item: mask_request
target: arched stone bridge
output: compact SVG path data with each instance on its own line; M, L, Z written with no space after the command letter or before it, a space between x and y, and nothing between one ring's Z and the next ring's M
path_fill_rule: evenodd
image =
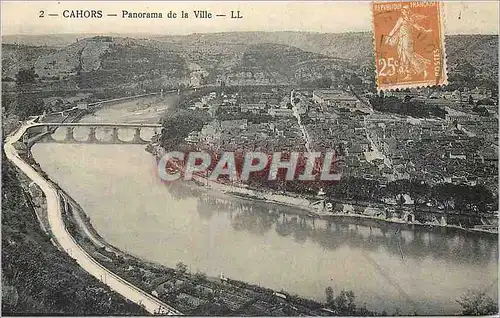
M161 124L127 123L34 123L27 130L23 137L23 142L29 147L38 142L73 143L113 144L145 144L151 141L152 137L161 132ZM149 137L144 138L140 133L147 129ZM120 137L120 134L125 134L132 132L134 136ZM75 135L75 129L78 129L78 139Z

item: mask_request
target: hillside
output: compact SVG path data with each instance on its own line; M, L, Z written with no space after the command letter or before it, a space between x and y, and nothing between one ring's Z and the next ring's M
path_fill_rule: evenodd
M457 77L468 74L474 82L498 89L498 36L482 35L456 35L446 39L448 69L451 74L450 80L457 80Z
M29 68L33 67L36 61L39 56L46 56L51 54L56 51L54 48L31 46L7 44L2 44L2 80L15 80L16 75L21 67L25 68Z
M229 44L240 43L248 45L254 45L266 43L280 44L295 47L302 50L325 55L354 60L362 60L371 56L372 44L371 33L367 32L339 33L321 33L284 31L282 32L234 32L203 34L193 34L185 36L162 36L154 37L155 40L173 43L192 43L201 41L224 46ZM353 46L357 49L352 50Z
M65 47L79 40L96 36L102 36L102 34L96 34L89 33L85 34L56 34L34 35L2 35L2 44L13 44L33 46L43 46L52 47L56 48ZM110 33L105 36L119 37L123 37L138 38L142 36L136 34L116 34Z
M134 88L148 86L165 86L174 85L186 75L187 65L183 58L178 54L169 50L159 50L149 45L142 44L136 40L128 38L116 38L105 36L98 36L90 38L83 39L61 48L32 47L13 45L3 45L2 49L6 57L2 59L6 65L2 73L2 78L9 78L14 79L19 70L33 68L39 84L49 84L54 81L64 81L65 86L69 85L76 89L116 87L116 85L127 85Z
M255 83L255 73L263 73L257 75L257 82L265 83L271 77L270 82L282 82L286 76L291 83L307 81L326 75L338 80L340 73L327 71L330 66L336 69L341 60L345 59L342 70L352 69L359 75L370 80L374 70L373 57L373 41L371 32L332 34L300 32L229 32L230 33L195 34L184 36L159 36L154 38L157 42L161 42L177 51L187 59L194 59L201 65L211 64L217 66L212 70L220 76L236 78L235 83L247 83L250 76ZM498 35L452 35L446 37L446 46L450 81L458 80L451 87L482 85L493 88L498 86ZM303 59L322 59L324 62L317 65L307 65L299 70L292 70L294 57L287 58L293 47L302 51ZM455 74L463 73L463 64L472 66L468 69L474 74L469 74L465 82L456 78ZM234 73L239 69L245 70L250 67L252 73ZM328 60L329 56L336 60ZM262 52L255 52L261 48ZM310 53L316 54L314 58ZM270 61L275 57L275 61Z
M324 77L332 77L336 78L341 77L343 73L349 73L348 64L345 60L341 60L331 57L302 50L294 47L279 44L266 43L260 44L249 45L243 53L234 61L234 65L230 68L225 70L222 78L226 83L235 85L250 84L288 84L292 83L297 84L309 82Z
M348 70L354 70L358 75L367 77L373 75L373 49L372 34L368 32L333 34L298 32L229 32L227 33L195 34L183 36L149 36L139 35L134 38L108 37L101 36L83 39L61 48L30 48L31 53L21 53L18 64L24 67L34 65L36 74L43 79L70 78L71 85L81 88L110 87L118 85L125 85L130 88L155 87L180 84L195 85L223 80L237 84L262 83L296 83L307 82L323 76L338 78ZM498 82L498 35L454 35L446 37L446 44L450 79L454 80L454 73L463 73L463 65L469 65L473 73L472 79L490 87ZM17 69L11 54L7 54L3 77L14 77ZM53 41L55 36L47 36L47 43ZM36 43L42 42L43 37L37 39ZM4 51L8 51L8 46L4 45ZM67 39L75 39L76 35Z
M2 314L6 316L15 315L65 315L143 315L148 314L145 310L126 300L79 267L75 261L52 245L48 237L40 228L31 205L24 194L16 172L3 154L2 157L2 291Z
M130 39L114 39L113 43L106 49L102 51L97 50L92 56L99 55L99 60L89 65L95 65L90 69L80 71L81 78L79 83L81 88L106 86L127 84L132 85L137 84L142 86L147 85L168 86L175 85L187 75L187 65L185 60L178 54L169 50L160 50L152 46L144 45ZM82 60L81 67L85 65Z

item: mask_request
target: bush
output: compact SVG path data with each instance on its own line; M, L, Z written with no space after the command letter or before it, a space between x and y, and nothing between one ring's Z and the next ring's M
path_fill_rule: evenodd
M462 315L498 315L498 305L494 303L493 299L491 297L487 296L485 292L469 290L456 301L462 306Z
M39 76L36 75L34 67L33 67L29 69L20 69L16 75L16 84L21 85L29 83L35 83L35 79Z

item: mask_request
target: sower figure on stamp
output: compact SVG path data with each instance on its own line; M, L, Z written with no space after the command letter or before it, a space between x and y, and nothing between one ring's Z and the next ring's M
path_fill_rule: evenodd
M413 34L412 33L413 29L427 33L433 32L431 29L426 29L418 24L418 22L428 17L427 16L412 13L407 5L402 7L401 11L402 15L398 20L386 39L384 43L396 47L400 62L398 73L406 76L403 80L410 80L412 75L416 75L423 72L424 76L424 79L427 78L427 73L426 69L430 62L431 61L423 57L414 50Z

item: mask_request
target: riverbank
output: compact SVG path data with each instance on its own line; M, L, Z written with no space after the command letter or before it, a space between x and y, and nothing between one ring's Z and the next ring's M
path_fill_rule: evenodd
M292 214L296 209L261 202L239 199L217 191L209 192L191 182L161 182L155 172L155 161L143 146L61 145L40 144L34 150L34 156L48 174L77 200L91 218L96 230L112 245L145 259L174 268L177 261L182 261L196 273L198 269L212 276L224 275L278 290L284 290L323 302L325 287L332 286L336 296L342 287L354 291L361 304L365 301L369 309L394 311L397 305L405 313L414 313L413 305L399 302L390 281L398 283L418 305L416 312L450 314L458 310L455 301L461 295L454 290L464 291L468 288L481 288L485 274L495 279L494 263L488 256L498 245L491 240L442 229L428 229L363 219L343 218L327 221ZM418 273L429 271L449 282L441 288L442 296L434 289L432 280L424 276L422 281L411 282L414 271ZM357 287L352 284L366 275L369 283ZM365 261L364 254L373 257L380 266L375 266ZM141 271L133 275L146 278L151 274ZM389 283L379 276L391 273ZM423 296L420 291L430 287L430 292ZM469 278L454 277L460 271ZM379 287L370 288L376 277ZM475 246L484 242L485 248L478 250ZM383 296L380 288L392 292ZM406 257L401 259L398 244ZM380 296L374 300L372 295Z
M188 265L180 263L174 269L169 267L145 260L142 258L123 251L106 242L93 227L90 219L79 205L67 195L60 187L58 190L69 204L64 212L64 221L73 236L85 250L102 264L124 279L189 315L239 315L244 316L257 315L262 316L303 315L314 316L332 313L339 314L373 315L377 314L363 307L359 308L353 307L350 312L342 312L333 307L328 307L321 303L282 291L278 291L225 277L209 277L203 273L199 272L194 273L188 272ZM105 281L106 277L100 278Z
M1 312L24 315L32 313L44 314L80 315L84 314L99 315L120 314L145 315L147 311L131 302L129 297L113 284L106 286L95 279L93 264L89 264L81 257L79 248L74 249L74 256L69 255L68 249L75 247L59 225L57 217L58 211L58 200L53 188L36 169L27 164L19 154L13 144L17 142L30 124L26 124L5 138L2 168L4 180L2 191L4 200L2 204L2 225L4 244L1 255L5 261L2 267L6 288L14 298L8 299ZM44 204L37 206L36 202L29 202L30 191L22 188L21 182L25 182L30 190L38 189ZM40 221L48 221L47 233L41 231ZM39 209L30 215L30 208ZM24 195L25 203L19 201ZM12 175L16 169L18 172Z
M88 211L99 231L115 245L140 254L147 259L153 259L160 263L174 267L175 260L183 260L215 275L222 271L231 276L258 283L268 284L278 290L282 288L323 300L325 284L334 284L336 296L340 287L353 288L350 282L359 280L369 272L370 277L377 276L380 271L380 266L368 269L355 255L364 254L374 243L374 239L371 235L360 243L361 233L353 236L352 232L357 228L351 218L328 228L326 222L316 222L316 231L309 232L309 226L295 226L302 218L279 216L279 224L269 224L268 219L276 217L275 207L256 208L262 203L245 204L246 208L238 202L227 209L205 201L191 200L179 191L179 197L183 204L176 204L176 196L169 195L169 201L165 203L161 194L166 192L150 169L154 167L152 158L140 146L136 149L146 160L128 160L135 156L127 150L127 160L123 160L123 153L120 147L111 147L101 156L91 150L92 146L82 146L93 155L97 165L74 165L77 170L86 170L85 175L75 172L69 176L59 160L56 165L63 173L47 170L57 180L74 180L63 184L65 188L74 191L72 183L78 184L87 183L100 192L112 190L109 199L102 195L93 196L92 191L86 191L84 196L75 197L83 204L87 198L99 203L94 207L88 207ZM393 247L393 243L413 234L412 230L403 232L403 237L393 234L386 238L382 235L376 236L379 248L367 251L392 273L393 280L400 284L410 279L407 267L413 266L416 256L409 253L418 246L423 255L442 255L443 251L433 245L433 248L421 247L418 239L412 240L412 244L402 245L405 256L404 262L399 259L399 249L390 252L388 257L383 253ZM195 295L183 292L191 289L193 284L171 278L166 284L160 284L163 279L160 275L158 289L154 286L150 289L180 302L203 302L211 299L201 295L197 296L198 290L194 290ZM392 290L391 285L378 281L378 288L365 290L355 289L355 293L363 300L369 301L370 308L382 309L386 308L395 309L389 304L374 304L372 296L377 295L381 288ZM133 264L123 270L134 279L141 281L156 274ZM222 252L224 241L234 247L222 258L218 257L218 251L211 251L212 244L203 244L216 236L222 238L214 242ZM70 162L83 159L81 152L76 157L63 151L58 152L51 148L49 158L55 156L63 158L62 162ZM455 242L454 240L424 232L419 238L433 238L423 242ZM328 263L328 270L323 272L319 265L312 273L307 268L311 265L299 259L315 259L314 264ZM271 272L274 277L288 272L287 276L275 281L269 276L250 277L247 272ZM426 268L449 281L453 281L453 275L438 274L442 267L442 263L437 264ZM98 167L111 158L115 164L123 163L123 168L114 169L107 167L106 172ZM336 266L338 259L355 260L348 271ZM441 296L435 295L420 298L418 291L410 296L423 302ZM231 269L237 266L226 263L235 263L237 258L244 259L240 272ZM270 251L270 253L252 253L254 258L244 256L252 251L251 247ZM235 235L223 236L222 233L225 229L234 227ZM143 203L137 204L129 200L131 192L138 194L137 200ZM394 233L399 226L386 226L380 223L390 233ZM210 270L210 262L216 262L218 267L225 266L220 270ZM298 288L287 282L296 280L297 276L301 282ZM468 276L476 278L473 271L459 269ZM126 202L125 206L118 204L106 204L106 200L111 201ZM446 272L456 272L458 268L454 266L447 266ZM311 290L304 292L311 284L318 294L312 296ZM251 237L250 243L241 248L245 237ZM441 299L440 306L434 304L433 311L444 307L444 303ZM112 186L107 182L99 182L100 178L115 181ZM419 287L427 288L432 282L421 284L414 282ZM139 242L138 249L130 246L131 241ZM412 282L412 287L402 286L409 292L416 289ZM228 198L230 196L217 190L212 191ZM260 232L264 226L270 226L271 230ZM184 254L177 252L180 248L189 251ZM263 217L257 218L258 210L262 210ZM258 260L259 266L252 265L252 260ZM367 227L360 227L360 232L368 231ZM225 304L232 304L230 295L227 302L223 300ZM293 246L293 250L287 252L286 246ZM119 224L109 225L115 220L120 220ZM227 211L228 216L223 218L222 211ZM289 262L294 255L301 256ZM203 257L208 257L209 261L204 263ZM391 295L385 295L383 299L390 299ZM114 263L118 263L122 260L117 257ZM452 303L458 296L450 297ZM379 229L374 229L374 233L380 233ZM286 213L291 209L281 209ZM309 253L312 249L319 253ZM142 193L145 189L151 190L146 193ZM273 215L268 217L267 210ZM113 151L119 154L113 157ZM278 257L285 253L287 257ZM314 248L319 243L321 248ZM472 259L469 255L463 258ZM250 202L257 201L246 198ZM108 215L104 219L100 215ZM183 242L175 238L181 237ZM139 165L146 168L138 169ZM243 251L238 255L238 249ZM200 219L200 223L193 220ZM189 223L189 227L182 226ZM445 293L451 292L448 288ZM234 260L229 259L234 255Z
M251 189L244 185L226 184L213 181L198 175L193 175L193 183L200 187L212 192L217 192L247 200L264 202L274 204L290 207L302 210L308 216L319 218L326 218L345 217L371 219L373 220L396 224L401 224L426 227L437 227L458 229L466 232L490 235L498 235L498 229L466 228L460 225L448 224L443 217L439 221L435 216L433 221L421 222L415 219L414 211L405 207L404 217L385 217L387 210L395 210L397 206L385 206L383 210L368 203L365 207L351 202L347 203L341 202L334 204L338 207L329 209L323 204L324 197L297 197L289 193L281 194L277 194L270 192L266 192L255 189ZM146 151L152 154L158 162L164 151L160 146L154 147L147 147ZM426 211L416 211L425 215ZM411 216L412 221L408 221L408 216Z
M347 312L342 308L336 308L335 304L329 304L326 309L325 304L281 291L277 292L271 289L224 277L208 277L202 272L192 273L187 271L187 265L179 263L175 269L171 268L148 261L125 252L107 243L93 227L90 220L79 205L52 180L47 175L34 160L30 164L37 166L38 173L42 175L59 196L60 212L63 224L72 238L86 254L113 274L104 273L97 277L105 284L114 277L119 277L139 289L189 315L236 315L281 316L286 315L295 316L302 315L315 316L333 312L342 315L376 315L364 307L351 306ZM65 247L62 248L73 258L78 249Z
M2 164L3 183L2 190L2 312L4 316L58 315L67 316L80 316L147 315L147 311L126 299L100 282L79 266L75 262L42 228L34 213L41 213L44 207L38 206L35 198L30 198L23 185L18 179L21 172L5 160ZM30 204L31 199L36 202Z
M367 219L395 224L400 224L412 226L418 226L430 228L434 227L456 229L471 233L476 233L480 234L493 235L497 236L499 232L476 228L466 228L451 224L443 224L439 222L428 222L422 223L418 221L414 221L410 222L400 218L394 217L389 218L373 215L359 214L354 212L354 204L342 204L342 212L327 212L329 211L318 212L317 209L311 206L307 206L297 205L289 202L287 199L293 199L293 197L286 198L287 195L281 195L286 199L282 200L270 199L253 194L249 194L244 191L239 191L234 189L232 186L230 191L218 189L219 192L232 196L251 201L258 201L295 208L303 210L307 216L325 219L341 217L344 218ZM375 210L382 215L383 210L371 207L366 208L368 209Z

